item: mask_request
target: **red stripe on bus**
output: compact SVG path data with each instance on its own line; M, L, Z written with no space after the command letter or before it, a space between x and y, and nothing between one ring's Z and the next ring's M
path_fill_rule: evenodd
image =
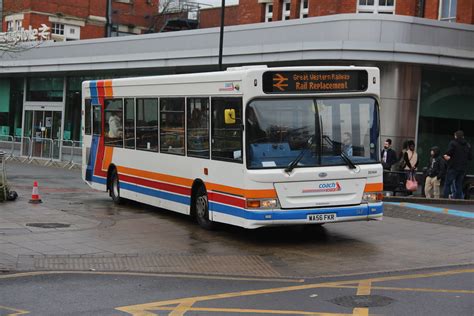
M221 203L239 207L244 208L245 208L245 200L240 199L217 193L213 192L208 192L208 195L209 201Z
M191 189L189 188L174 185L166 183L154 181L146 179L138 178L122 174L119 174L119 180L143 186L150 188L161 190L184 195L191 196Z

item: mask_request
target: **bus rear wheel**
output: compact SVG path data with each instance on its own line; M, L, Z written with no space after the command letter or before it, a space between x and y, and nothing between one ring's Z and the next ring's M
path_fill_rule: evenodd
M209 212L208 197L205 188L201 185L197 190L195 194L194 201L194 213L197 223L203 228L207 230L211 230L216 226L209 218Z
M120 187L118 174L115 168L111 173L110 177L109 186L109 194L115 204L122 204L124 199L120 197Z

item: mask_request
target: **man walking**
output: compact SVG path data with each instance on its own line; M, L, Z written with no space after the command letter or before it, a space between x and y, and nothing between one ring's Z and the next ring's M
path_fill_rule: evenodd
M393 164L397 163L397 155L395 151L391 147L392 143L392 139L387 139L384 143L384 147L381 153L383 170L387 170L390 171Z
M449 197L450 189L453 185L454 189L454 199L463 199L462 188L463 180L468 167L468 163L472 158L472 149L470 144L465 140L463 131L455 131L454 138L456 138L449 143L447 151L443 157L447 161L448 167L445 186L444 189L444 199Z

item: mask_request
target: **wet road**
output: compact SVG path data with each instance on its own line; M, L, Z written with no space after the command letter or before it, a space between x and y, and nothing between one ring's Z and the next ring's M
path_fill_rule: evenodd
M0 227L2 238L0 245L0 266L5 271L26 270L70 270L172 272L261 277L306 277L353 274L412 269L472 263L474 250L472 229L452 226L445 222L424 222L386 216L383 221L328 224L323 227L291 227L251 230L222 225L217 231L205 231L200 228L188 217L140 204L114 205L106 193L93 191L81 181L80 172L13 163L8 164L8 176L11 184L20 194L19 201L1 204ZM34 180L39 182L40 190L44 203L40 205L27 204ZM42 223L58 223L67 225L63 228L43 228L30 225Z

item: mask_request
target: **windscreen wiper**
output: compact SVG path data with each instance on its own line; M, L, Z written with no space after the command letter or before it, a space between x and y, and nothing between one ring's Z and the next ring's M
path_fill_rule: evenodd
M354 163L344 151L341 151L340 156L349 167L351 169L357 169L357 167ZM323 139L325 139L328 143L330 146L334 147L334 143L332 139L325 135L323 135Z
M288 166L285 170L288 173L292 173L290 172L294 169L304 156L307 151L311 146L313 142L315 136L314 134L310 136L305 145L305 146L300 153Z

